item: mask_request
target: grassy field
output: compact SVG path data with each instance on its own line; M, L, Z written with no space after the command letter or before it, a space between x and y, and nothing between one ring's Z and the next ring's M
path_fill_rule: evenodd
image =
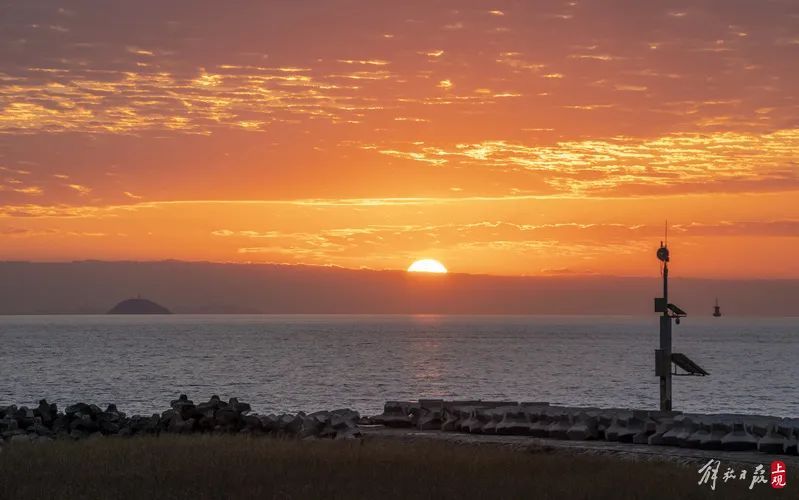
M714 496L707 486L698 486L697 468L663 463L634 463L608 457L575 456L536 450L522 451L492 446L463 445L439 442L404 442L374 439L361 442L305 441L216 436L163 437L157 438L114 439L5 446L0 454L0 499L151 499L172 498L197 500L231 498L243 499L370 498L376 499L465 498L605 499L746 498L767 498L778 492L763 484L748 492L748 481L725 484L720 479ZM789 497L799 486L796 471L792 471L788 488L776 496Z

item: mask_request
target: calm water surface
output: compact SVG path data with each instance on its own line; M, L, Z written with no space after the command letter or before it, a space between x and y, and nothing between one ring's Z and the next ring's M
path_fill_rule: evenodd
M0 404L31 404L43 397L63 405L75 402L115 403L130 414L163 410L181 391L200 401L214 394L248 400L258 412L353 408L368 414L379 413L385 400L427 397L501 399L612 407L656 408L658 404L658 380L654 374L654 350L658 343L657 318L605 317L477 316L230 316L178 315L170 316L0 316ZM675 408L687 411L760 413L799 417L799 318L722 318L689 318L674 329L675 351L686 353L712 374L708 377L678 377L674 383Z

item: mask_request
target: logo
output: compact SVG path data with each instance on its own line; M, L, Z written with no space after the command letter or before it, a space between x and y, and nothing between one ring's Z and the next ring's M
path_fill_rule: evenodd
M748 481L748 489L752 490L757 486L761 484L771 484L772 489L780 489L787 486L787 473L785 463L781 461L773 461L770 466L770 482L767 474L767 470L763 464L758 464L752 469L741 468L736 470L734 467L726 467L722 475L720 472L721 461L717 459L711 459L698 470L699 478L698 485L706 485L712 490L716 490L717 483L725 484L729 482L746 485Z
M773 461L770 468L771 472L771 484L772 488L777 489L784 488L787 484L786 479L787 475L784 462L780 461Z

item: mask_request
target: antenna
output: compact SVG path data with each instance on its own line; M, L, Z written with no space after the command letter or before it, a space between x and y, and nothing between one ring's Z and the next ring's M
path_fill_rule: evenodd
M660 313L660 346L655 352L655 373L660 379L660 411L672 411L672 375L686 375L705 376L709 373L683 354L672 352L672 319L676 324L680 324L680 319L686 316L686 312L674 304L669 302L668 289L668 264L670 260L670 253L668 247L668 224L667 220L664 228L665 237L656 253L657 258L662 262L661 272L663 280L663 296L654 299L655 312ZM681 368L685 373L677 374L677 367ZM675 365L674 374L671 370L671 364Z

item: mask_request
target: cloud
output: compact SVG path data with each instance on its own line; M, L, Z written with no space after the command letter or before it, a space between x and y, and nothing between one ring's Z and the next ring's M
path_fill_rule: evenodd
M762 135L737 133L700 134L676 134L645 140L629 137L618 137L608 140L563 141L551 146L515 143L500 140L457 144L448 147L420 146L407 151L376 148L380 153L419 162L424 162L446 167L486 168L533 173L540 176L555 192L605 196L667 193L675 188L685 192L731 192L795 190L799 187L799 167L796 154L799 149L799 129L790 129Z
M674 225L673 230L679 234L702 237L713 236L727 236L736 237L747 236L770 237L799 237L799 220L756 220L752 221L725 221L713 224L695 222L687 224Z

